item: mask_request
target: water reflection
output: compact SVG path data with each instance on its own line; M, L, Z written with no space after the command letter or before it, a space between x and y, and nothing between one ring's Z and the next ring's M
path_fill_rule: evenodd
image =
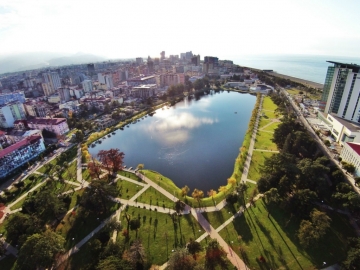
M168 145L178 144L184 142L189 139L189 130L200 127L202 125L211 125L220 121L216 118L202 117L196 117L192 114L188 112L184 112L179 114L175 114L174 110L165 110L161 111L155 115L159 119L151 125L147 126L143 126L144 131L152 137Z

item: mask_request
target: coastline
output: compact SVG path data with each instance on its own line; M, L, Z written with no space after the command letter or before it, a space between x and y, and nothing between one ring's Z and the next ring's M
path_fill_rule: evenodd
M304 85L310 87L322 90L324 85L322 84L311 81L304 79L299 78L283 74L272 71L273 72L267 72L260 69L259 69L248 67L250 69L259 72L264 72L267 74L281 78L290 80Z

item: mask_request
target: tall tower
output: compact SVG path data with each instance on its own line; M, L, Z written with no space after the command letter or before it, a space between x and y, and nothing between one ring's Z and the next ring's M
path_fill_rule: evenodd
M165 51L162 51L160 54L161 57L159 58L162 60L166 59L165 58Z
M326 113L331 113L335 114L339 117L354 122L360 122L360 79L360 66L355 64L349 64L330 61L326 61L334 65L329 67L326 76L321 101L326 103L324 111Z

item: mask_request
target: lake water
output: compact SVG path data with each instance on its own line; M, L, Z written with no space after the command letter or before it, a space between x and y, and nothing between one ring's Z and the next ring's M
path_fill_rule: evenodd
M205 192L211 189L217 189L221 185L225 185L232 174L236 157L242 144L256 100L255 96L248 94L243 94L232 92L214 93L202 97L198 100L190 100L186 99L172 107L158 110L152 117L148 116L135 124L131 124L123 130L117 130L116 134L104 140L94 148L89 147L90 154L95 155L102 149L118 148L125 153L124 165L135 168L140 163L144 164L145 168L157 171L173 180L177 186L182 187L187 184L191 190L198 188Z

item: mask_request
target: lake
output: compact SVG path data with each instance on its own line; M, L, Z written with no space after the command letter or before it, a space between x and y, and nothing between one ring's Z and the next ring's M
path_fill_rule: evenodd
M211 189L217 189L221 185L225 185L232 174L236 157L242 144L256 100L256 96L226 91L217 93L213 91L208 95L203 96L198 100L185 98L184 100L169 108L158 109L154 115L146 117L135 124L131 124L123 130L117 130L115 134L93 147L89 147L90 154L95 155L101 150L107 150L111 148L118 148L125 153L124 164L135 168L140 163L144 164L145 169L150 169L158 172L173 180L176 185L180 187L188 185L191 191L195 188L201 189L205 192Z

